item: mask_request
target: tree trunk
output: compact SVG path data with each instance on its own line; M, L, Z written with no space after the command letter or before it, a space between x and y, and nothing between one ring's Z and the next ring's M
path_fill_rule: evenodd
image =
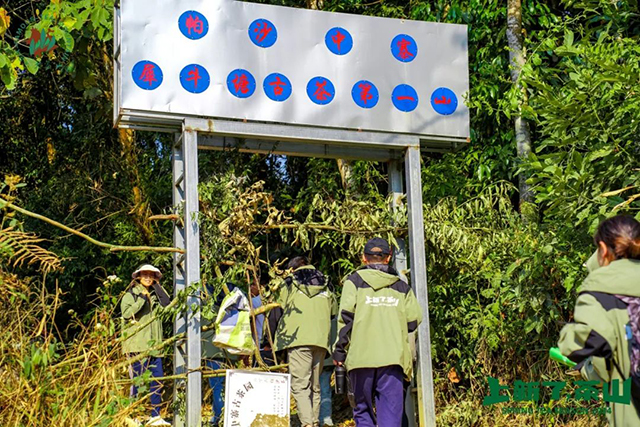
M135 142L135 134L133 130L120 128L118 132L122 150L121 152L123 159L123 167L128 175L132 187L133 199L133 205L128 213L131 215L141 235L143 241L147 243L151 241L153 233L149 219L150 213L149 202L147 197L144 193L139 174L138 167L138 157Z
M514 120L517 154L520 161L528 157L531 152L531 140L529 126L528 122L521 117L522 108L522 104L526 102L526 91L522 86L519 81L520 74L525 62L525 51L523 47L522 22L522 13L521 0L508 0L507 19L507 37L509 49L510 69L511 78L513 83L521 92L522 97ZM519 176L520 208L525 203L533 203L533 192L526 182L527 176L521 173Z
M336 159L342 180L342 185L345 190L349 195L353 190L355 186L353 178L352 166L351 161L342 159Z
M322 9L323 4L323 0L307 0L307 8L315 10L319 10Z

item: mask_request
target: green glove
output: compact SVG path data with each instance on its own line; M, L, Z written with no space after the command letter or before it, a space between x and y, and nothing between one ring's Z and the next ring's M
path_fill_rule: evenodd
M566 365L570 367L573 367L577 364L561 354L561 353L558 347L552 347L549 351L549 355L551 359L556 361L562 364Z

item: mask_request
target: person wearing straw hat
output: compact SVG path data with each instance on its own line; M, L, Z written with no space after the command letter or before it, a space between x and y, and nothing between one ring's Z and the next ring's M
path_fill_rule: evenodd
M154 347L163 342L162 323L157 314L158 308L167 306L170 302L170 298L159 282L162 276L161 271L152 265L146 264L138 268L132 275L133 279L121 302L121 311L124 322L122 330L123 337L122 348L124 355L135 360L130 365L129 370L131 379L140 376L149 369L153 378L163 377L162 360L162 349L154 349ZM162 386L160 382L153 380L150 384L150 397L152 408L151 417L145 425L150 426L169 426L170 424L160 417ZM136 397L138 390L136 386L132 385L130 393L131 397ZM141 358L138 357L145 352L145 357Z

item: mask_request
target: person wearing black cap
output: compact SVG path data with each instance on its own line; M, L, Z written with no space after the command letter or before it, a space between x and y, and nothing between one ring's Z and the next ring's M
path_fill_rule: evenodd
M392 251L387 241L381 238L373 238L366 243L362 260L364 267L347 276L344 281L338 320L338 336L333 354L334 365L346 366L355 400L354 417L357 427L401 427L404 407L404 378L411 378L413 366L407 335L417 328L422 319L422 311L410 286L398 276L397 272L389 265Z

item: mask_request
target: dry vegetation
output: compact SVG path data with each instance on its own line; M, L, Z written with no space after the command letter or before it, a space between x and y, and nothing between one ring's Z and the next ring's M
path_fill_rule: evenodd
M115 426L124 425L124 419L141 405L135 403L129 406L127 385L117 381L126 378L126 369L122 366L118 350L114 345L115 324L111 319L111 313L99 310L90 318L76 324L80 331L73 342L62 345L59 332L54 325L54 317L62 302L60 293L48 294L36 280L28 282L21 281L14 275L0 272L0 376L0 426Z

